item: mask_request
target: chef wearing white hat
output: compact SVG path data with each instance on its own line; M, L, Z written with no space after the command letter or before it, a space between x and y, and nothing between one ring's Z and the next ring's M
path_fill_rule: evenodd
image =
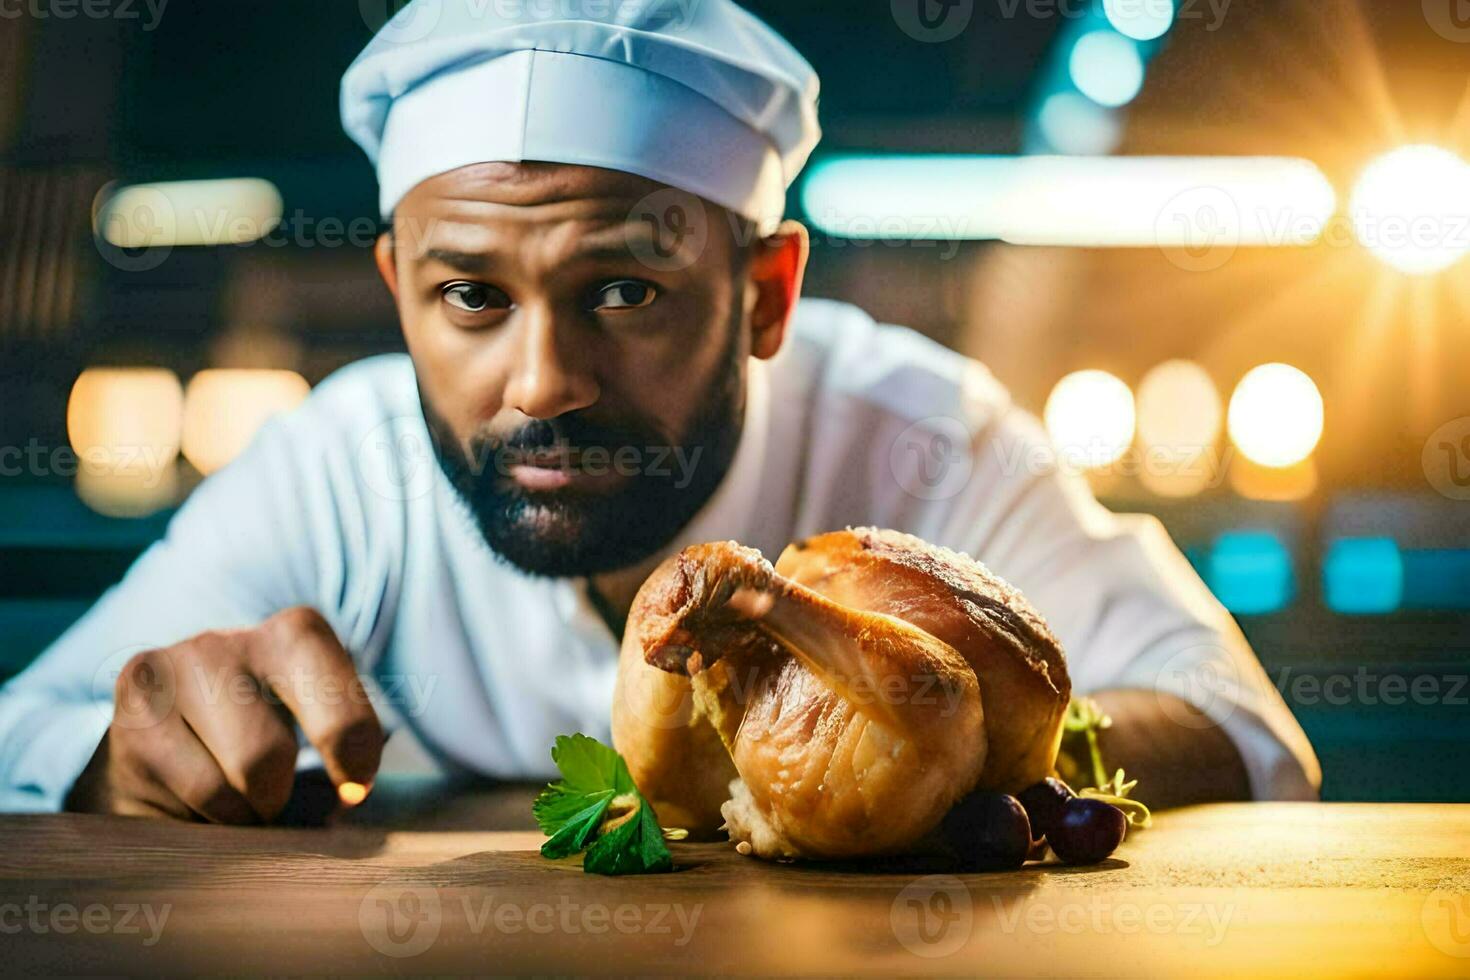
M727 0L558 3L414 0L379 33L342 80L342 121L376 165L387 232L375 256L399 311L409 352L351 364L320 385L300 409L267 425L244 456L205 482L120 583L0 695L0 805L9 810L72 808L236 822L271 820L287 801L300 743L354 799L377 773L385 731L410 730L443 769L511 778L547 776L553 736L577 730L606 737L620 630L636 586L660 558L691 542L733 538L773 554L794 538L855 523L894 527L974 555L1022 589L1064 640L1075 688L1094 693L1114 715L1107 754L1143 780L1151 802L1314 796L1320 776L1308 743L1241 636L1155 522L1107 514L1077 477L1051 464L1043 433L980 365L842 303L799 298L807 233L782 215L785 193L817 142L817 77L781 37Z

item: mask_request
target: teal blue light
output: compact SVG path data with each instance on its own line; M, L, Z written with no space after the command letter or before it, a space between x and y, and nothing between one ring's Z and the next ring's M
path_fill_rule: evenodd
M1327 606L1336 612L1348 614L1381 614L1394 611L1402 605L1404 594L1404 561L1397 544L1389 538L1336 539L1329 547L1322 568L1324 596Z
M1470 610L1470 549L1426 549L1404 551L1401 555L1404 573L1403 604L1406 608L1445 610Z
M825 234L852 239L927 240L981 240L999 238L1002 232L1000 204L1014 178L1017 158L991 155L941 154L849 154L829 156L814 162L805 173L800 190L801 207L810 224Z
M1271 531L1240 531L1221 534L1216 540L1206 563L1204 580L1220 601L1232 613L1254 615L1278 611L1288 604L1294 594L1294 580L1290 554L1280 538Z
M1174 23L1176 14L1172 0L1103 0L1103 11L1112 27L1128 37L1138 41L1151 41L1164 35Z
M1145 66L1137 42L1112 30L1099 30L1087 33L1078 39L1068 59L1068 68L1073 84L1085 95L1103 107L1118 108L1131 102L1141 91L1145 78Z

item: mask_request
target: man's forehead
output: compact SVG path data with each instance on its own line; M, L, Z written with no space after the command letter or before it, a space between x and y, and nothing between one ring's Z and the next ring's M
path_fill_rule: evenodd
M471 210L477 205L499 208L553 208L559 205L568 205L590 212L626 213L639 200L665 189L665 185L644 177L608 169L579 165L537 162L489 162L462 167L431 178L416 186L401 202L399 212L458 207Z
M518 253L531 238L564 257L609 258L654 256L659 267L683 256L677 267L685 267L705 251L710 225L724 210L685 192L639 176L587 166L545 163L487 163L464 167L423 182L404 198L393 223L400 247L407 246L418 261L441 261L466 270L483 265L488 254L510 250Z

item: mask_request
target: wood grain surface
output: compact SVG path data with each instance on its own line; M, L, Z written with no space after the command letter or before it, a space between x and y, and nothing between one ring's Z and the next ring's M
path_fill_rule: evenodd
M542 837L528 826L529 789L440 796L433 804L378 803L322 829L228 828L76 815L0 817L0 954L8 973L651 973L1071 976L1368 975L1464 976L1470 973L1470 806L1259 804L1199 807L1160 815L1155 829L1133 835L1114 858L1092 869L1045 863L1002 874L948 874L930 867L871 869L770 864L739 856L726 844L674 844L677 873L614 880L582 873L576 862L548 862L535 853Z

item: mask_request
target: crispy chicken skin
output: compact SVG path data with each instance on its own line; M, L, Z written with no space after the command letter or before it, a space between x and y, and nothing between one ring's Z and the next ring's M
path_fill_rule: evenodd
M640 789L654 802L663 823L710 834L721 825L763 857L848 858L913 851L959 798L977 787L1015 791L1047 775L1053 764L1070 687L1059 643L1021 595L972 559L898 532L860 527L816 536L789 546L773 568L758 552L729 541L693 546L668 559L650 576L634 601L623 643L613 714L613 737Z

